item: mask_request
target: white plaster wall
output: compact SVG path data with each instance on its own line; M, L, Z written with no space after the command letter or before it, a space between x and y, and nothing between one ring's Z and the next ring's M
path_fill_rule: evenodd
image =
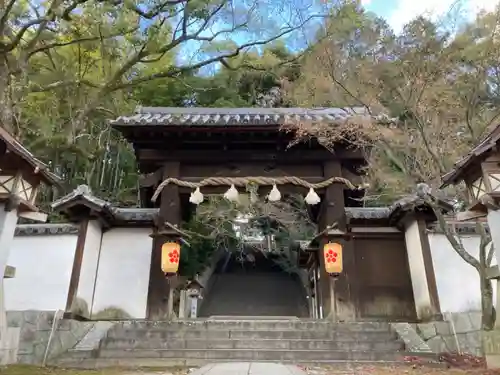
M118 308L124 311L133 318L140 319L146 317L146 311L152 244L151 229L145 228L115 228L103 233L101 252L97 274L96 288L92 310L93 315L107 308Z
M6 310L65 310L67 296L75 252L77 239L77 234L65 234L63 235L43 235L21 236L15 237L13 243L7 263L11 266L16 267L16 273L14 278L4 280L5 298L5 304Z
M442 312L460 312L480 309L480 292L479 277L476 270L462 259L455 251L444 235L439 233L429 233L429 239L435 273L440 304ZM461 238L466 249L470 254L477 258L479 253L480 236L476 235L463 235ZM493 283L494 293L494 298L496 301L496 283ZM498 264L494 257L492 265Z

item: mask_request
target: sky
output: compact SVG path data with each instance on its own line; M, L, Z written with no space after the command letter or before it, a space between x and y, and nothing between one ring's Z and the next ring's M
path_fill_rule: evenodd
M419 15L429 16L436 21L441 21L441 26L451 31L456 26L467 20L471 22L480 10L492 11L500 2L500 0L361 0L362 3L366 10L372 12L385 19L397 34L401 32L404 25ZM192 43L184 44L182 53L178 57L179 61L183 63L191 63L200 59L205 60L207 57L206 52L200 50L200 43ZM295 37L287 39L287 47L292 50L300 50L305 47L303 42L307 41L308 37L300 38ZM238 44L242 44L249 41L249 36L245 31L242 35L236 34L231 34L231 39ZM203 69L203 74L212 74L221 66L211 64ZM209 34L225 27L223 22L222 24L217 24L211 28ZM283 15L285 20L290 14L285 11ZM267 39L263 35L256 39ZM451 8L454 10L453 14L449 14ZM251 40L255 40L255 36L250 38ZM273 30L268 30L274 35ZM295 0L300 3L303 0ZM453 24L450 23L449 20L453 20ZM272 0L270 4L275 4ZM290 0L287 3L295 1Z
M417 16L422 14L429 15L440 18L444 16L453 5L457 4L457 0L361 0L366 9L386 19L396 32L400 32L404 24ZM460 14L472 18L482 9L493 10L500 0L461 0L458 5L461 11Z

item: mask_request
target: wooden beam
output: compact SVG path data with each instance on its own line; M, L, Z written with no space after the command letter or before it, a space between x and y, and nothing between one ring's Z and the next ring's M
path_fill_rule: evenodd
M351 229L350 227L350 232L358 234L369 233L369 234L390 233L403 233L398 228L394 227L352 227Z
M361 150L336 150L335 154L325 149L312 150L304 149L290 149L285 151L267 150L184 150L168 150L146 149L136 149L136 155L139 163L148 162L161 162L168 161L212 163L218 163L222 162L227 163L230 159L232 162L241 161L249 162L258 161L271 161L285 163L290 163L314 161L322 161L336 159L351 160L357 160L361 161L366 160Z
M139 177L139 183L141 187L149 187L157 185L161 180L162 178L163 172L163 168L159 168L154 172L148 174L144 174Z

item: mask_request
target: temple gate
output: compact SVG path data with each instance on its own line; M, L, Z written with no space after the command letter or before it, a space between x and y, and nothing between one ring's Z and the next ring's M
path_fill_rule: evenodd
M309 215L318 226L318 235L311 245L300 249L299 265L307 271L314 301L309 313L312 317L351 320L367 318L411 320L424 313L424 308L416 307L414 298L416 285L424 281L424 292L419 291L419 304L425 305L425 314L439 314L439 307L428 245L419 231L429 221L435 220L417 196L386 209L362 209L361 169L366 163L363 153L347 144L336 144L332 153L314 139L288 147L295 136L293 131L283 131L283 126L294 122L309 121L326 122L332 125L359 114L337 108L309 110L296 108L140 108L134 116L121 116L110 123L134 146L139 169L143 176L140 181L142 207L159 208L159 215L155 225L148 298L148 316L152 318L167 316L172 309L172 298L168 298L168 281L161 269L161 246L166 242L177 240L183 235L179 232L181 221L189 219L196 206L191 203L194 194L215 194L224 194L232 184L240 188L256 177L260 177L259 194L264 196L276 183L283 195L299 193L305 196L313 186L321 201L309 205ZM335 282L326 272L322 253L324 245L330 242L341 244L343 251L343 271ZM409 240L411 252L416 252L419 266L412 266L412 256L407 251Z

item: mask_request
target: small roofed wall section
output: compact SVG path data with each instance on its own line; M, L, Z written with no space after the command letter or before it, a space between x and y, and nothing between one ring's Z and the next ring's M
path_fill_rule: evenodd
M149 228L112 228L102 233L96 223L92 223L93 230L89 231L89 240L86 254L88 267L83 268L78 293L81 298L79 308L87 308L91 318L111 319L123 317L139 319L145 318L147 291L149 279L150 255L152 247ZM39 224L35 225L19 225L8 263L16 267L16 278L4 280L6 309L10 311L39 310L65 310L77 243L78 227L71 224Z

